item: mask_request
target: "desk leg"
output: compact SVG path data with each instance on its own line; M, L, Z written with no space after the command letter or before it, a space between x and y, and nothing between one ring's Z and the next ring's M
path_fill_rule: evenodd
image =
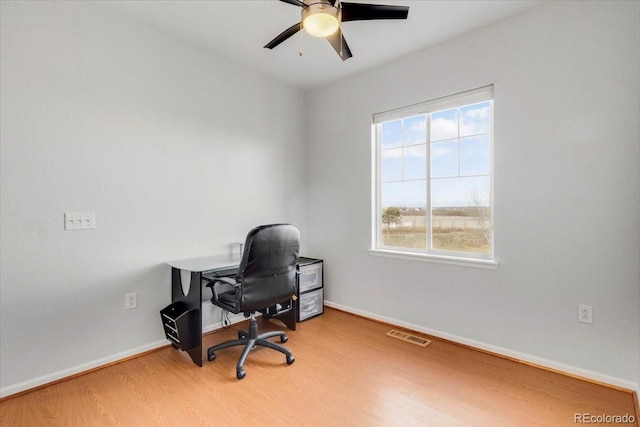
M288 310L278 313L271 311L271 308L260 311L265 319L269 319L274 318L278 319L284 323L288 328L295 331L297 322L296 321L296 301L291 300L291 306ZM275 310L275 306L273 309Z
M195 364L202 367L202 331L201 288L202 278L200 272L190 272L190 280L189 289L186 295L183 293L182 284L181 270L172 267L172 302L183 301L189 310L193 310L197 313L194 317L194 322L191 326L190 333L194 334L193 340L191 340L196 343L192 348L182 349L187 352Z
M279 317L282 322L290 329L294 331L296 330L296 314L295 305L294 307L295 302L292 301L292 307L288 311L284 313Z

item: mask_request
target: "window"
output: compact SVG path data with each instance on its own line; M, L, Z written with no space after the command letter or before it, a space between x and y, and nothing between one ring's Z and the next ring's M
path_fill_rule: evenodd
M476 260L493 260L492 164L493 130L493 88L491 86L375 115L373 121L373 217L372 250L378 252L401 253L431 256L441 259Z

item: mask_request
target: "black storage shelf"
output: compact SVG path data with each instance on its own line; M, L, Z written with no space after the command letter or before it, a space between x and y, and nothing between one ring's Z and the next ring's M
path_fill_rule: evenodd
M197 346L199 342L200 337L198 336L196 324L198 321L198 312L194 309L188 309L187 305L182 301L178 301L164 308L160 313L163 326L166 338L170 341L173 347L183 350L188 350Z
M301 322L323 314L324 310L324 293L323 272L324 260L304 257L299 257L297 266L298 272L298 285L296 303L296 321Z

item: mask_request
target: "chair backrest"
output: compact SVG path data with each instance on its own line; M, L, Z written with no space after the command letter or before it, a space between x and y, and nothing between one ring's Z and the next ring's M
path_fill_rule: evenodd
M294 294L296 289L296 266L299 253L299 243L300 235L298 230L290 224L274 224L259 226L251 230L247 236L241 261L239 265L236 280L241 283L241 297L239 303L240 310L245 312L262 309L269 307L286 300Z

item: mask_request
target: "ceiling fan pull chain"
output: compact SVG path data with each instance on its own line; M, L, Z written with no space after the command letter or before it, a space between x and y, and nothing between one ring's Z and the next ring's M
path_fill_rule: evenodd
M298 53L299 57L302 57L304 54L304 49L306 44L305 41L306 38L302 37L304 38L298 39L300 40ZM303 28L303 24L304 23L300 22L300 30L304 29Z

